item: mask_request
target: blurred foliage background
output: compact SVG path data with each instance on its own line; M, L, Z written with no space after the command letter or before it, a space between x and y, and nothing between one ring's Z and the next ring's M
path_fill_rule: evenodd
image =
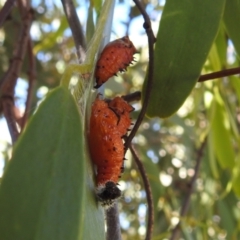
M145 118L137 134L132 141L144 165L151 184L155 210L154 240L169 238L175 226L181 221L182 225L182 239L240 239L240 107L240 82L239 76L232 76L201 83L197 83L191 94L177 113L166 119L152 118ZM49 90L59 85L60 78L67 64L77 62L73 40L60 1L35 1L31 3L34 10L34 20L31 30L37 69L31 110L31 114ZM139 50L134 65L128 68L127 72L116 77L105 85L104 93L107 98L111 98L117 95L124 95L137 91L141 91L147 68L148 58L146 35L142 26L142 18L135 5L131 1L119 0L116 4L112 30L112 40L127 34ZM146 231L147 208L145 191L137 168L129 152L126 160L125 170L120 182L120 186L123 191L123 196L119 202L122 233L123 239L143 239ZM202 70L202 74L239 66L239 57L222 21L219 32ZM0 31L0 75L2 76L8 67L9 61L18 31L20 17L17 9L13 9ZM85 32L87 33L87 23L92 20L96 21L99 11L98 5L100 1L75 1L77 11ZM23 113L25 104L28 84L27 79L28 67L26 58L16 88L16 102L20 120ZM11 146L4 118L1 114L0 127L0 172L4 171L4 167L10 154ZM153 28L156 34L165 2L160 0L141 0L145 7L152 21ZM200 157L201 163L194 190L191 195L188 214L184 217L180 217L180 211L190 191L189 185L195 173L196 162ZM137 118L141 103L136 101L133 105L136 110L133 114L133 121ZM205 138L206 140L202 155L199 151Z

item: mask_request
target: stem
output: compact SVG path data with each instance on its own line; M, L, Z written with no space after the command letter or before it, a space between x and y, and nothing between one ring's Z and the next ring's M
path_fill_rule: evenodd
M118 206L117 201L116 201L113 206L105 211L106 215L107 231L107 233L106 240L113 240L111 239L117 240L121 240L121 232L120 228L119 217Z
M81 23L80 22L75 9L76 9L72 1L73 0L61 0L64 10L65 14L72 32L74 40L78 58L79 59L79 63L82 63L85 59L86 42Z
M198 176L198 174L200 170L200 166L203 154L203 151L206 145L207 139L208 138L205 138L197 152L197 155L195 169L194 174L189 184L189 190L183 203L180 214L180 219L184 217L187 213L188 209L189 209L190 201L191 196L194 191L194 186ZM180 232L181 228L181 223L179 220L179 222L175 227L172 232L172 234L170 240L175 240L179 239Z
M201 82L214 79L219 78L220 78L232 75L240 74L240 67L236 67L238 68L227 69L211 73L203 75L200 76L198 80L198 82Z
M146 193L148 206L148 218L147 231L145 240L151 240L152 232L154 221L154 211L152 194L151 190L150 183L143 165L134 148L132 144L130 146L130 150L132 154L140 172L143 182Z
M33 13L27 5L26 8L23 2L19 1L19 8L22 16L22 20L23 24L19 34L19 38L16 43L10 65L7 71L4 75L0 81L0 98L4 115L7 121L13 144L15 142L19 134L17 129L16 122L16 118L14 112L15 105L14 102L14 91L18 76L19 76L23 61L24 56L26 51L27 44L29 37L29 32L31 25L33 17Z
M13 52L13 56L11 60L10 61L11 63L7 71L3 77L0 81L1 92L4 92L13 95L14 91L14 87L20 71L22 64L24 55L25 55L27 43L29 35L29 31L31 26L33 15L31 10L29 10L23 18L22 21L23 21L23 25L19 35L19 38L15 46L15 48Z
M138 101L141 100L141 92L139 91L135 91L137 92L134 92L130 94L122 96L123 99L128 102Z
M4 22L8 16L11 10L14 5L15 0L7 0L4 5L0 11L0 26L1 28Z
M153 47L156 40L151 27L151 22L149 17L141 3L137 0L133 0L141 13L143 16L145 23L144 21L143 27L145 28L147 36L148 36L149 56L149 62L148 75L146 87L145 97L143 102L141 111L140 112L136 122L130 134L126 140L125 145L126 152L128 148L140 125L145 115L148 105L152 87L153 83L154 62L154 49Z
M83 75L91 72L92 68L93 67L89 64L81 64L83 65L77 64L72 64L68 65L61 79L60 84L61 85L66 87L67 89L69 86L69 85L71 78L74 72L80 75Z
M28 72L29 84L27 96L25 107L25 110L22 120L21 132L23 130L28 118L31 106L33 95L33 91L36 79L36 65L35 58L33 52L33 48L31 39L29 37L28 41L27 50L28 48L29 62L29 70Z

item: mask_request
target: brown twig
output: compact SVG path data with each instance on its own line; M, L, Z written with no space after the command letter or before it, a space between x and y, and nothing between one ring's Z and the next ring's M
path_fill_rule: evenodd
M119 219L118 205L117 201L116 201L113 206L105 211L106 215L107 234L106 239L107 240L113 240L111 239L117 240L121 240L121 233Z
M136 151L131 143L130 148L130 150L132 154L140 172L143 182L146 193L148 206L148 218L147 231L145 240L151 240L152 231L154 222L154 213L153 200L151 190L150 183L143 165L136 152Z
M31 106L33 95L33 91L36 79L36 66L35 57L33 51L32 41L29 37L27 47L29 63L28 71L28 75L29 83L27 97L25 106L25 110L24 114L22 118L21 131L23 131L23 130L28 118Z
M154 44L156 40L151 27L151 22L149 17L141 3L137 0L133 0L141 13L143 17L145 22L144 21L143 27L144 27L148 37L149 64L147 81L146 88L145 97L143 102L141 111L140 112L136 122L132 130L125 143L125 149L127 150L130 145L133 138L135 136L138 129L145 115L148 105L152 87L153 83L154 62Z
M123 99L128 102L138 101L141 100L141 92L139 91L135 91L137 92L134 92L130 94L122 96Z
M0 26L1 28L3 24L9 14L11 10L14 5L15 0L9 0L7 1L6 1L4 5L0 11Z
M14 112L15 107L14 100L14 91L17 80L22 66L23 60L26 50L28 40L29 36L29 32L31 24L33 17L33 12L27 6L22 14L22 27L19 34L19 38L14 48L13 55L10 65L7 71L2 78L0 82L0 98L3 111L5 117L8 123L9 130L11 135L12 141L15 142L19 135L18 130L16 124L16 120ZM19 1L20 6L20 10L22 10L23 2Z
M227 69L211 73L202 75L199 77L198 82L204 82L202 81L212 80L218 78L220 78L232 75L240 74L240 67L235 68Z
M148 224L147 229L146 240L150 240L151 239L154 217L152 198L150 185L144 169L142 164L135 151L132 145L131 146L131 142L141 124L146 112L148 105L152 88L153 83L154 61L154 44L156 40L151 27L151 23L150 19L143 6L138 0L133 0L141 13L144 19L144 22L143 26L145 29L148 39L149 62L147 81L146 86L145 97L143 102L141 111L140 112L136 122L130 134L127 138L125 142L125 153L129 147L132 153L139 170L142 177L146 192L147 196L148 208Z
M141 93L140 91L136 91L136 92L121 96L125 101L129 103L130 102L139 101L141 98ZM109 103L110 101L111 103L112 99L105 98L104 101Z
M4 76L1 80L1 93L7 93L9 96L9 93L12 97L14 92L14 87L22 65L24 55L26 51L26 48L29 35L29 31L31 24L33 16L33 12L31 10L27 11L26 12L22 19L23 23L19 36L19 38L15 46L15 48L13 52L13 56L10 62L12 62L11 63L7 71Z
M78 58L79 59L79 63L81 63L83 62L85 58L86 42L82 27L78 17L73 3L72 0L61 0L63 5L65 14L69 24L71 30L73 35L73 37L75 44L76 49Z
M207 138L205 138L197 152L196 162L194 174L188 186L190 188L188 188L189 190L183 203L180 214L180 219L186 215L189 208L191 195L194 191L195 182L196 182L200 169L201 159L202 161L203 152L205 148L207 140ZM172 232L172 234L170 240L174 240L179 239L180 232L181 228L181 221L179 221L179 222L175 227Z

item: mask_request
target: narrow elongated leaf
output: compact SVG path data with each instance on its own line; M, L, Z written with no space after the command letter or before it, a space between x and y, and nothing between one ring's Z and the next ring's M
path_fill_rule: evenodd
M10 240L14 239L23 240L49 240L55 239L62 240L70 240L85 239L85 221L88 203L86 200L86 165L84 149L82 122L75 102L68 90L62 87L58 87L48 95L30 121L25 131L22 135L14 149L13 157L7 168L2 181L0 189L0 240ZM92 239L103 239L103 230L99 231L99 227L96 227ZM96 212L96 204L94 201L95 211ZM96 220L92 221L96 224Z
M151 117L157 116L162 117L168 117L178 110L188 96L195 84L200 74L201 70L218 30L224 7L225 0L221 0L217 2L205 0L188 1L188 0L177 1L173 0L167 0L161 20L156 42L155 51L154 78L153 87L147 112L147 115ZM143 88L145 90L146 83Z
M239 78L236 76L231 76L229 77L231 81L230 82L231 84L234 88L236 92L236 94L239 100L240 98L240 85Z
M95 29L94 21L93 16L93 7L90 5L88 9L87 27L86 32L86 37L88 43L91 39L94 33Z
M230 200L225 198L224 200L221 200L217 202L218 207L220 215L225 217L222 218L221 225L222 226L226 229L227 234L231 240L231 237L233 234L237 224L233 217L234 216L230 213L233 211L233 204L229 201Z
M220 27L218 34L216 38L215 43L218 52L218 56L221 66L219 67L221 68L215 69L213 67L213 71L219 71L219 69L221 69L222 66L226 66L227 58L227 50L226 52L227 46L227 42L226 35L225 37L226 32L224 28L223 23L222 24L221 22Z
M233 168L233 172L232 174L233 180L232 184L233 190L237 197L240 198L240 155L239 153L236 157L236 165L234 169Z
M236 169L236 177L233 182L233 190L237 197L239 198L240 196L240 184L239 186L240 182L240 173L239 169Z
M226 1L226 4L224 14L224 23L229 36L233 42L233 43L238 54L240 57L240 33L239 29L240 15L240 0L233 0L229 1Z
M233 148L231 141L230 124L226 114L226 109L225 111L224 107L218 99L213 102L214 106L214 114L212 115L211 124L211 131L213 139L213 145L214 151L220 164L222 168L228 168L232 169L235 165L235 156Z

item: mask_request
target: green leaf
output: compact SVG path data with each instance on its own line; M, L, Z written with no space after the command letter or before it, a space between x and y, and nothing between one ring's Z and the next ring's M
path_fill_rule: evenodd
M237 224L233 217L234 216L230 213L233 211L233 205L231 201L229 204L229 198L225 198L224 200L217 201L217 205L220 216L224 216L221 219L221 226L226 230L227 234L231 240L231 236L234 232L234 230Z
M91 5L90 5L88 9L87 25L86 34L86 38L88 43L90 41L95 31L95 28L93 16L93 9Z
M90 1L90 4L94 7L97 14L97 16L99 16L102 6L102 0L92 0L94 1Z
M235 155L233 147L231 140L230 124L222 100L219 94L215 94L215 99L213 102L213 110L211 122L211 128L210 133L212 134L213 148L218 160L221 167L225 169L225 168L229 168L232 169L235 165Z
M200 74L203 65L207 57L209 51L217 33L224 8L225 0L221 0L217 2L205 0L189 1L185 0L181 1L167 0L162 16L158 33L154 56L155 56L153 89L152 90L147 115L151 117L157 116L162 117L168 117L178 110L188 96L195 84ZM144 93L146 90L146 83L144 86Z
M211 170L212 174L215 179L219 179L220 173L219 174L219 169L215 155L213 151L212 150L214 145L213 134L210 132L208 136L208 142L207 151L208 157L207 161L209 161L209 166Z
M237 170L235 171L237 171L237 175L235 179L234 178L233 186L233 190L237 197L240 198L240 173L239 169Z
M240 84L239 77L235 76L229 76L230 80L231 80L230 82L234 89L236 93L238 99L240 99Z
M236 165L234 169L233 170L232 179L233 177L232 184L233 190L237 197L240 198L240 155L239 153L236 157Z
M56 239L60 240L95 239L103 239L104 233L104 225L97 221L97 214L103 217L102 212L99 214L93 192L91 188L86 188L94 182L90 178L91 174L86 174L87 170L86 163L85 150L82 125L82 120L74 100L70 92L62 87L58 87L47 96L31 119L26 129L21 136L14 149L12 159L8 165L0 187L0 240L10 240L14 239L23 240L48 240ZM91 231L91 238L86 238L87 231ZM86 217L91 224L86 228ZM91 216L91 211L94 207L95 217ZM94 227L94 231L89 230Z
M240 15L240 0L229 0L231 1L226 1L226 3L223 20L224 20L225 27L229 36L233 42L233 43L238 54L240 57L240 33L239 29Z
M218 34L216 38L215 43L217 50L218 54L218 58L221 64L220 69L216 69L216 71L218 71L220 70L222 66L226 66L227 64L227 43L226 34L225 30L223 26L223 22L222 24L221 22L220 27Z

